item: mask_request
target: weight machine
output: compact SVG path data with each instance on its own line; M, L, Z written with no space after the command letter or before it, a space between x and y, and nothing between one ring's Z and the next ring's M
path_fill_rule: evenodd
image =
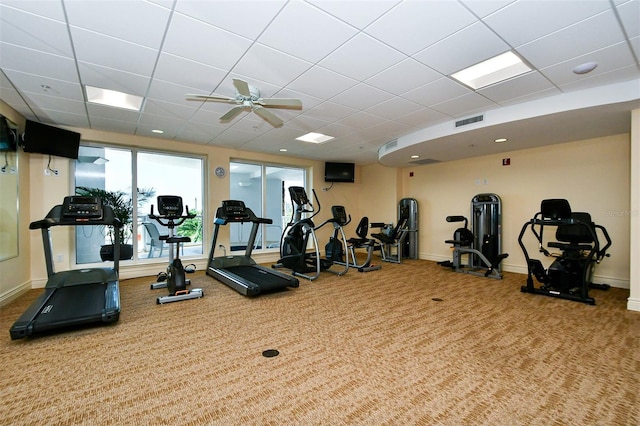
M452 268L456 272L465 273L498 279L502 279L500 268L502 260L508 257L508 253L501 253L501 199L495 194L478 194L472 198L471 205L472 229L468 229L468 219L463 216L448 216L445 221L455 223L464 221L464 226L455 230L453 238L444 242L453 245L453 257L452 261L437 262L441 265ZM463 263L462 256L467 255L467 264Z

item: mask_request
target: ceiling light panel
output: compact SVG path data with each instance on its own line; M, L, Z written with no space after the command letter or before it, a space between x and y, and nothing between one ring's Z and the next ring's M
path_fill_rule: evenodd
M142 105L143 99L142 97L125 93L112 90L104 89L86 85L85 90L87 98L87 101L92 103L135 111L140 111Z
M531 68L526 64L513 52L509 51L465 69L451 75L451 77L470 87L475 90L500 82L531 71Z

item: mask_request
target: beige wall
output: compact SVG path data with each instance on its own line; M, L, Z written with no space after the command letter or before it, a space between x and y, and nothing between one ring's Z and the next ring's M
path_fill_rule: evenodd
M29 248L30 246L28 233L23 231L25 224L28 228L29 218L28 212L30 208L29 199L29 171L30 167L28 154L25 154L22 150L18 150L18 200L19 204L18 221L19 225L18 238L18 257L16 257L0 262L0 304L5 301L11 300L31 287L30 256ZM21 132L24 128L24 118L0 99L0 113L18 125Z
M229 193L228 178L219 179L212 174L217 165L228 166L230 159L258 160L309 167L313 187L317 191L323 210L317 222L329 218L331 205L344 205L353 221L346 229L347 236L352 236L359 219L366 214L371 221L396 222L397 201L405 197L415 198L419 201L420 219L420 258L432 260L450 259L450 249L443 241L452 237L454 226L444 221L447 215L469 215L470 201L474 195L487 192L496 193L503 199L503 251L511 255L504 263L506 271L525 273L524 258L516 240L520 229L539 209L540 201L545 198L568 198L574 210L589 211L596 222L607 227L614 242L609 257L596 270L597 279L623 288L629 286L629 253L630 171L630 136L626 135L575 142L549 147L513 151L508 153L403 169L391 168L376 164L356 168L356 183L337 183L331 189L322 179L323 162L273 155L266 155L194 144L180 144L180 151L204 155L208 166L206 182L208 195L207 206L210 216ZM73 190L70 176L73 161L55 157L52 167L60 171L59 176L44 176L47 156L35 154L26 155L20 151L20 257L0 263L2 282L0 288L0 304L30 286L43 286L46 278L40 233L28 230L29 222L40 219ZM84 129L71 129L81 132L83 140L163 150L175 150L175 142L152 138L130 136ZM54 235L54 254L63 253L63 262L55 265L61 270L70 268L69 259L73 254L70 229L59 228ZM156 262L122 267L122 278L155 274L160 266ZM206 217L205 258L208 253L213 226L211 217ZM24 119L4 106L3 113L17 123L24 124ZM331 231L329 226L317 236L323 247ZM257 255L258 262L274 262L274 255ZM223 231L220 236L222 245L228 243L228 234ZM511 166L502 166L503 157L511 158ZM206 259L197 262L199 268L205 268Z
M531 219L540 208L540 201L546 198L567 198L574 211L586 211L591 213L593 220L607 229L613 241L610 258L604 260L596 269L597 280L621 287L629 287L629 225L630 193L629 134L610 137L581 141L546 147L508 152L503 154L486 156L404 169L402 179L405 183L404 196L418 199L420 212L420 258L434 260L445 260L451 257L450 248L443 241L451 238L456 225L445 222L447 215L463 215L469 217L471 200L474 195L482 193L494 193L500 196L502 203L502 251L510 254L503 265L505 271L527 273L522 251L518 244L518 236L524 223ZM537 258L537 251L533 238L525 238L530 256ZM512 165L502 166L502 158L510 158ZM409 177L411 171L415 176Z

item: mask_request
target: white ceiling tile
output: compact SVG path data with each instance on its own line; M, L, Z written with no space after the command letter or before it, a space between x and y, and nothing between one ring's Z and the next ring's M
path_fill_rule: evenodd
M214 67L225 69L232 68L253 42L250 40L220 29L213 26L177 13L175 13L172 18L163 47L163 51Z
M198 108L202 103L198 101L188 101L185 96L190 90L190 88L160 80L153 80L149 88L147 96L149 98L191 108Z
M332 53L321 61L320 65L343 75L362 81L403 60L406 56L387 46L364 34L359 34Z
M559 30L610 8L609 0L567 0L565 1L520 1L514 2L485 18L485 22L501 37L511 46L516 47Z
M460 97L447 100L438 104L432 105L431 108L444 114L450 115L455 118L459 118L486 110L498 107L497 104L482 96L476 93L469 93Z
M635 81L635 89L631 96L635 96L636 98L640 98L640 74L636 66L628 66L628 67L616 69L605 73L595 74L592 76L587 75L584 79L578 80L561 85L560 89L565 92L587 89L596 86L604 86L623 81Z
M7 70L12 70L39 75L44 72L48 78L76 82L78 81L78 76L76 66L73 59L28 49L21 48L0 42L0 68ZM42 64L46 64L46 68L43 68Z
M178 139L188 141L192 141L200 143L208 143L217 135L224 131L227 128L220 125L213 125L202 123L187 122L183 126L177 136Z
M478 90L477 93L499 104L502 104L514 99L519 98L528 94L542 91L554 88L553 84L539 72L530 72L523 75Z
M362 129L376 125L385 120L378 116L367 112L359 111L337 121L337 123L347 126L353 127L355 129Z
M30 92L22 92L22 95L25 97L26 101L35 105L42 110L52 110L60 109L68 113L82 115L86 115L86 112L83 99L75 100L68 97L60 97L48 94L51 92L45 92L41 91L36 93Z
M389 120L393 120L399 117L403 116L423 107L409 100L399 97L395 97L374 105L367 109L365 111Z
M302 75L288 85L290 89L323 99L328 99L349 88L357 84L357 81L343 76L325 68L316 66L308 70Z
M126 122L136 124L139 120L140 116L140 112L125 109L112 107L91 103L87 103L87 108L91 122L93 122L96 118L112 120Z
M259 44L254 44L234 67L235 72L242 74L252 79L258 79L279 86L284 86L302 74L312 66L312 64L266 46Z
M356 112L356 110L352 108L348 107L328 101L321 104L306 112L319 120L329 121L333 121L340 120Z
M634 59L630 51L626 42L621 42L603 49L570 59L570 60L541 69L540 72L546 76L550 81L559 86L587 79L622 68L635 66ZM581 75L573 73L572 70L577 66L588 62L595 62L599 65L590 73ZM638 71L636 76L640 77L640 71Z
M628 37L632 38L640 36L640 0L632 0L617 6L617 9L625 31Z
M110 90L115 90L139 96L145 96L151 80L149 76L124 72L116 69L82 62L78 62L78 69L80 73L80 77L83 84Z
M316 63L356 34L356 30L326 13L303 2L295 1L289 3L274 20L259 38L259 42L297 57L309 62Z
M41 0L31 0L27 1L23 0L2 0L2 6L6 6L26 11L36 15L65 22L65 16L61 1Z
M100 130L134 135L137 125L137 121L121 121L99 116L91 117L91 128L95 130Z
M166 53L162 53L159 58L154 74L154 78L165 81L193 88L195 92L200 91L207 95L215 91L227 74L227 71L213 67L181 57Z
M86 62L127 72L145 75L150 75L153 70L158 54L157 50L124 41L75 27L71 27L71 32L75 53L78 61ZM105 55L103 52L110 52L113 54Z
M258 37L275 17L286 2L285 0L244 0L240 1L234 0L219 0L213 1L191 0L179 0L176 4L176 11L226 30L252 39Z
M469 90L448 78L443 78L417 88L404 94L403 97L424 106L430 107L432 105L438 104L447 100L459 97L469 92Z
M150 99L146 99L144 107L144 114L151 114L156 116L177 117L186 120L190 119L194 115L197 110L195 102L192 106L181 105Z
M134 0L127 0L125 6L120 2L111 0L89 1L65 1L65 9L70 25L103 34L133 43L156 49L160 48L170 16L170 10L146 1Z
M396 118L395 120L414 128L420 128L435 125L451 119L451 117L429 108L423 107L424 108L417 109L402 116Z
M337 103L356 109L363 110L390 99L393 95L363 83L361 83L337 95L331 99L331 102Z
M471 25L434 44L415 54L414 58L431 67L444 75L448 75L510 50L510 46L505 43L483 24L478 22Z
M474 0L459 0L476 15L481 18L483 18L490 14L494 12L517 0L480 0L482 1Z
M62 22L42 17L0 5L0 38L3 42L44 52L68 57L72 57L73 53L66 24Z
M24 93L31 93L68 99L83 102L84 100L82 89L79 83L61 80L57 80L38 75L14 71L6 70L6 76L15 85L22 88Z
M533 66L540 69L605 47L614 44L624 41L624 36L619 27L613 12L609 11L567 27L548 36L540 38L530 43L520 46L517 50ZM593 30L598 27L598 31Z
M445 0L432 0L430 1L410 1L402 2L366 29L367 33L389 45L407 54L412 55L428 46L473 23L477 19L459 3Z
M61 125L58 123L65 123L65 126L69 127L88 128L90 123L87 119L86 114L75 114L59 108L51 110L38 110L38 120L47 124L57 126Z
M361 30L377 19L399 2L398 0L343 0L339 1L331 0L309 0L309 3L324 10L334 16Z
M386 69L366 80L366 83L394 94L399 95L436 80L442 77L442 75L412 58L408 58Z

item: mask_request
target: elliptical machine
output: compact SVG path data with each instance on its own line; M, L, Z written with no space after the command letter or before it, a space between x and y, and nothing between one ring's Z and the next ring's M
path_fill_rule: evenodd
M150 219L156 220L159 224L168 228L170 232L169 236L165 239L169 247L170 252L169 255L170 261L167 267L166 278L166 285L164 282L152 284L150 288L157 288L166 287L170 293L166 296L161 296L157 298L157 303L161 304L189 299L200 298L204 296L202 289L198 288L189 290L186 288L189 283L185 276L185 269L179 256L180 244L192 241L189 237L177 236L174 235L174 229L188 219L194 218L195 214L189 213L188 205L183 215L183 207L182 198L178 196L165 195L157 197L158 211L158 215L154 214L154 208L152 204L151 208ZM173 254L175 244L175 258Z
M297 186L290 186L289 191L294 209L291 220L286 226L280 241L280 259L272 268L286 268L292 270L293 276L300 276L311 281L316 280L322 271L326 271L341 275L345 274L348 270L348 258L344 265L344 269L336 270L329 269L334 264L334 260L342 260L342 255L347 253L347 240L342 227L351 221L342 206L334 206L333 210L334 216L316 227L312 220L320 211L321 206L315 191L313 191L317 206L317 211L310 201L304 188ZM325 249L326 258L321 258L320 250L315 231L329 223L334 226L334 233ZM310 239L312 243L311 251L307 251ZM311 214L304 219L303 214Z

